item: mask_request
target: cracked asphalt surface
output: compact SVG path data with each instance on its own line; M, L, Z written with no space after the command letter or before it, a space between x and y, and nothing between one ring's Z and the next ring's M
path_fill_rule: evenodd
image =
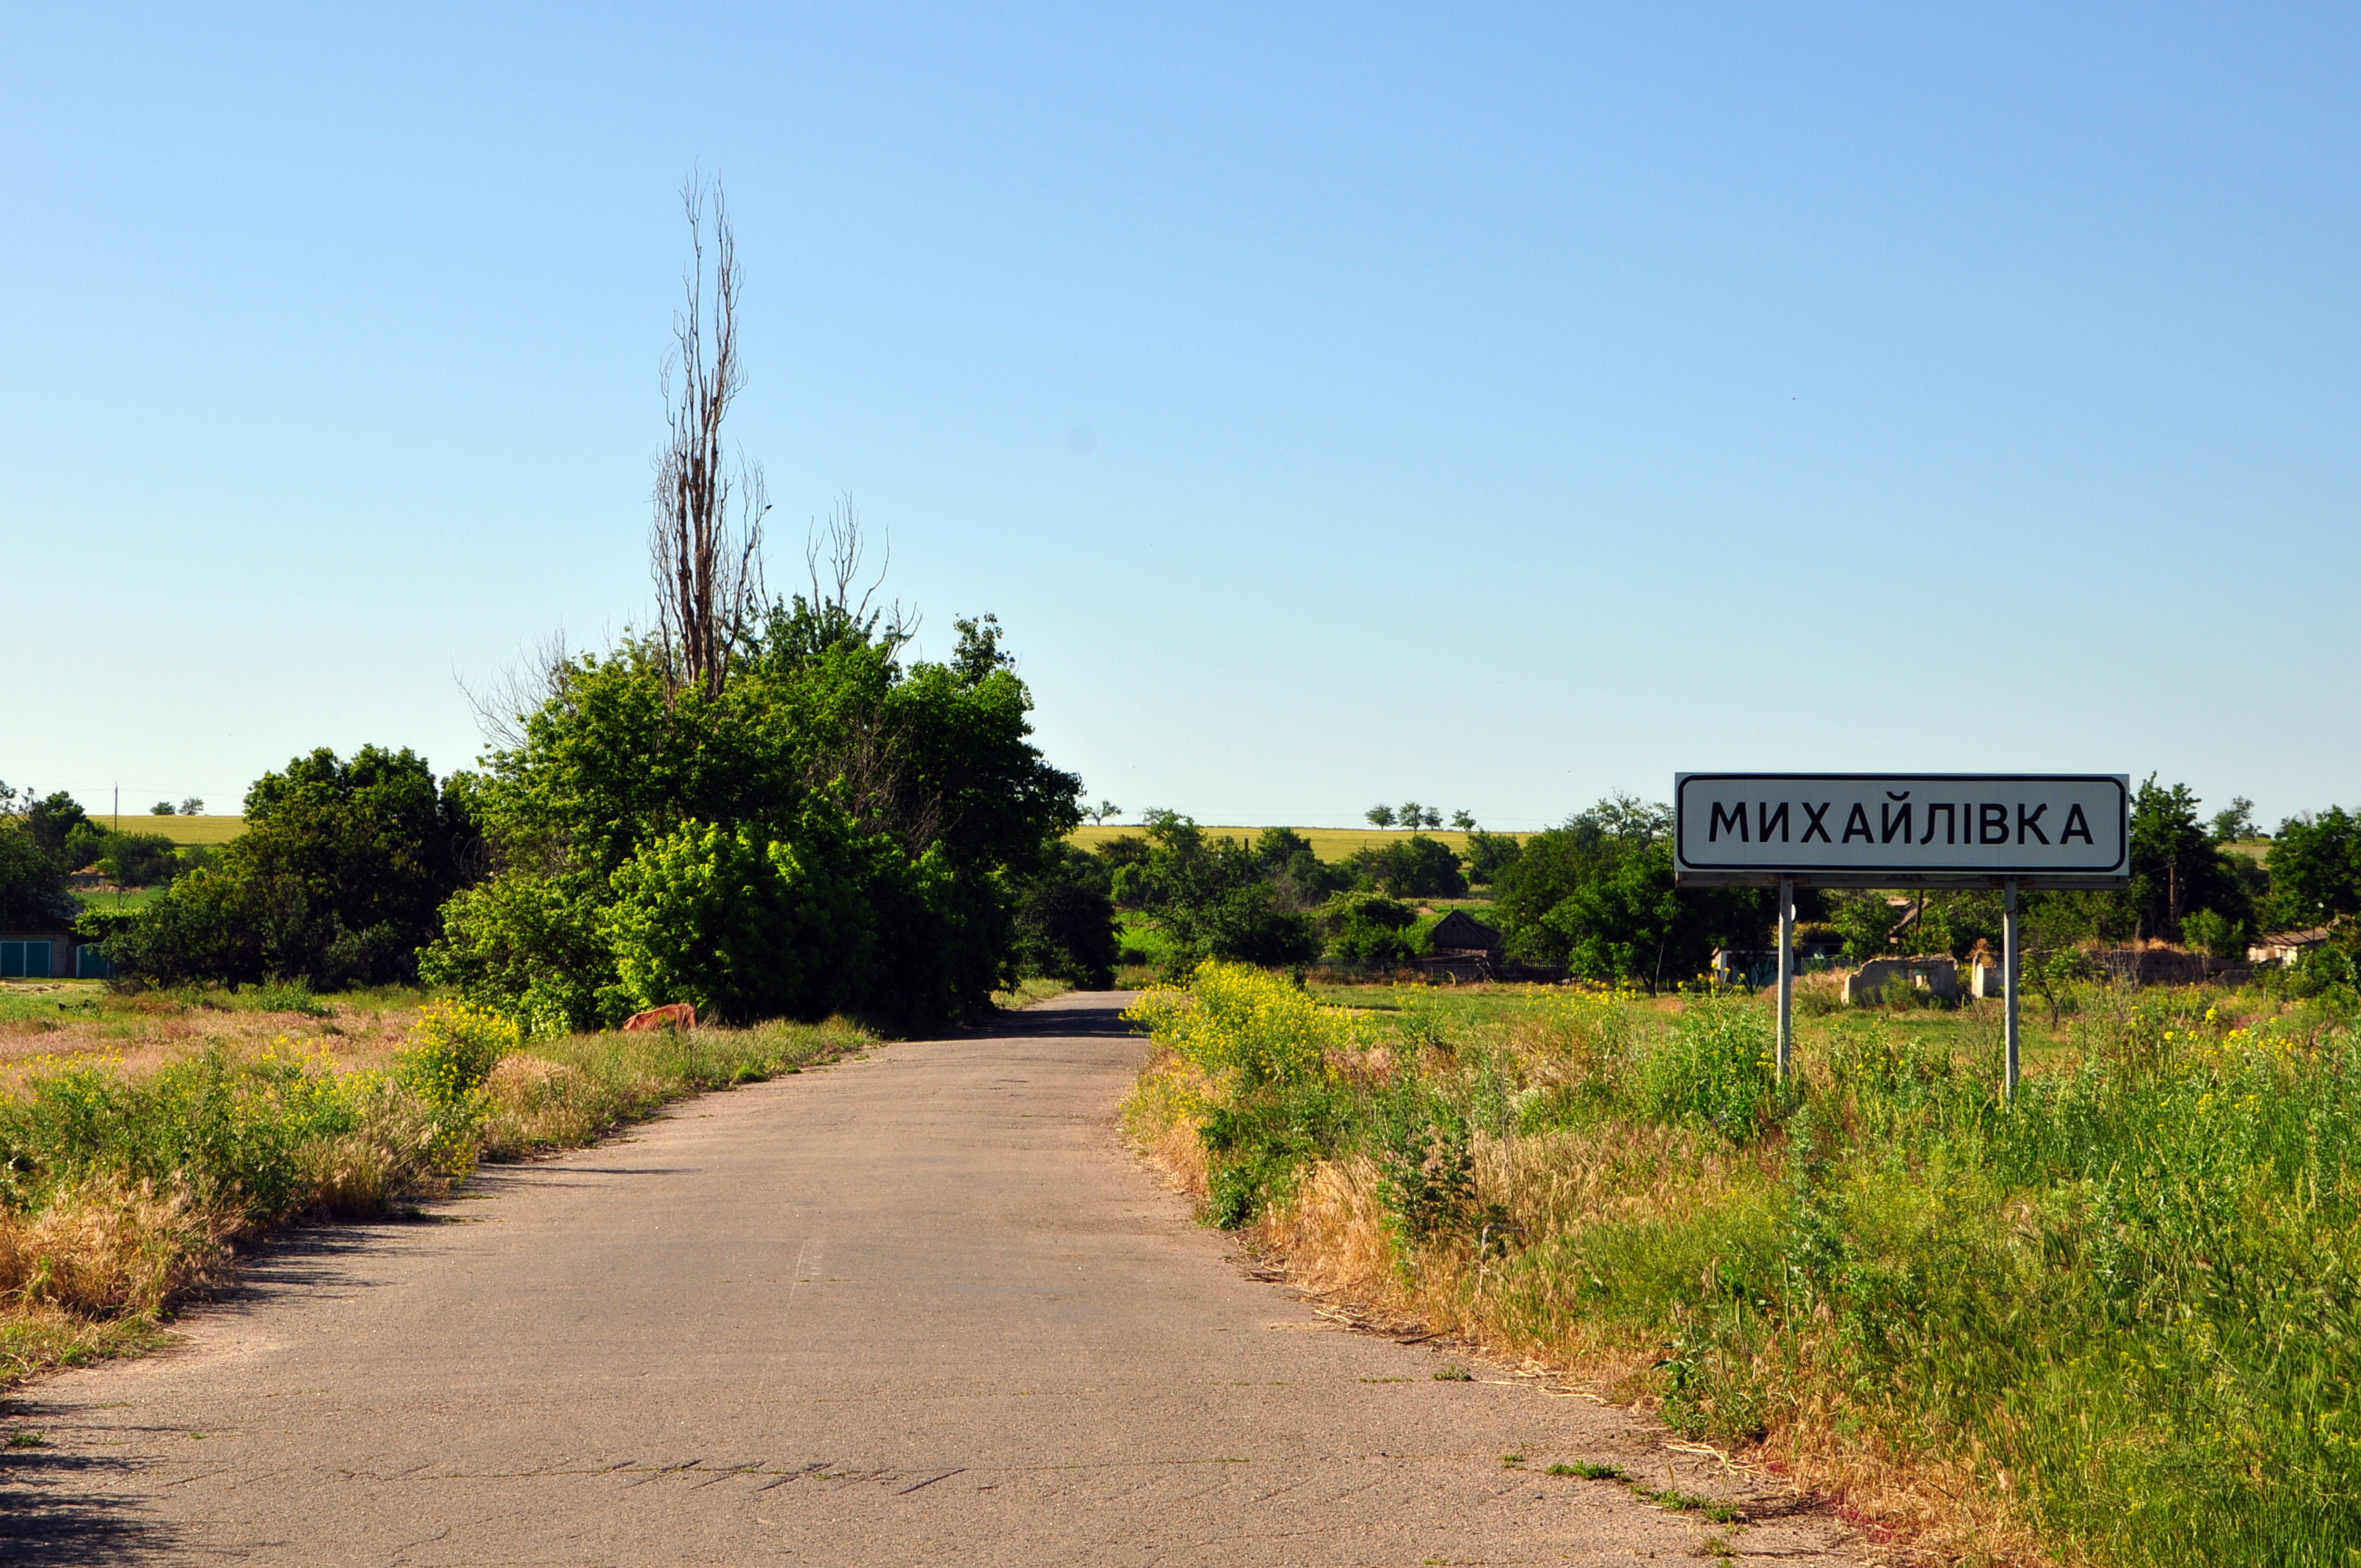
M867 1058L686 1102L626 1138L538 1164L491 1168L423 1222L305 1230L253 1255L234 1290L182 1319L185 1344L148 1358L63 1374L18 1393L8 1424L42 1432L49 1447L0 1453L0 1560L38 1563L726 1564L747 1563L1587 1563L1719 1554L1803 1563L1853 1562L1840 1524L1747 1492L1711 1461L1664 1452L1624 1413L1477 1366L1477 1381L1436 1381L1451 1352L1341 1330L1283 1286L1250 1277L1117 1143L1114 1113L1146 1050L1116 1019L1123 995L1063 996L983 1035L884 1047ZM1574 1460L1619 1464L1651 1485L1740 1498L1757 1519L1736 1526L1648 1505L1620 1485L1544 1475Z

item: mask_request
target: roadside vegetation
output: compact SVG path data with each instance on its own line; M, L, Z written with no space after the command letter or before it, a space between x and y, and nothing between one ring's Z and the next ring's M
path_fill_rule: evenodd
M117 996L90 984L0 988L0 1383L150 1343L178 1304L222 1278L240 1245L294 1221L381 1218L454 1190L478 1164L579 1146L681 1095L796 1071L868 1047L874 1037L849 1022L524 1037L514 1023L466 1003L393 988L323 999L298 983Z
M1303 1284L1522 1356L1577 1368L1698 1439L1737 1445L1945 1554L2121 1563L2345 1563L2361 1548L2361 1449L2356 1449L2361 1209L2361 1001L2349 990L2138 990L2080 981L2013 1105L1999 1099L1996 1006L1837 1008L1805 1022L1793 1080L1774 1080L1767 1002L1704 987L1653 1001L1631 988L1343 988L1340 1006L1266 971L1213 961L1133 1010L1159 1047L1126 1109L1130 1135L1197 1194L1209 1222L1242 1230Z

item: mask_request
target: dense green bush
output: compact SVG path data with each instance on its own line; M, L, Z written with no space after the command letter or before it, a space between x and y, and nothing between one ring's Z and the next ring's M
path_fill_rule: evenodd
M2317 927L2339 916L2361 915L2361 816L2334 806L2283 823L2268 853L2269 916L2276 929L2290 929Z
M1514 958L1568 969L1579 976L1600 981L1632 980L1653 992L1702 972L1715 946L1759 946L1770 927L1772 898L1751 889L1675 890L1672 878L1669 807L1620 795L1602 801L1554 829L1535 835L1498 879L1495 907Z
M1403 839L1361 848L1345 862L1359 885L1375 889L1395 898L1461 897L1467 894L1467 882L1460 868L1458 857L1445 845L1419 832Z
M1343 963L1364 968L1380 968L1408 961L1412 953L1408 933L1418 918L1415 910L1379 893L1340 893L1321 907L1316 917L1329 957Z
M19 817L0 814L0 927L19 929L58 929L71 926L80 907L69 891L61 858L46 850Z
M1143 837L1126 836L1106 848L1114 895L1119 905L1148 911L1164 938L1164 968L1172 978L1184 975L1207 958L1266 966L1305 964L1318 958L1321 942L1309 915L1292 900L1285 872L1299 861L1300 837L1279 828L1262 835L1262 852L1233 839L1211 839L1191 819L1177 813L1151 810Z
M159 834L123 833L106 835L100 842L96 868L110 881L124 887L148 887L169 882L181 868L173 839Z
M442 903L472 878L479 860L464 775L439 785L424 758L368 745L346 761L322 748L258 780L245 799L246 831L208 861L179 878L104 948L119 983L247 982L301 976L321 990L415 979L417 949L436 931Z
M1494 833L1477 829L1469 833L1466 860L1467 879L1476 885L1488 885L1497 882L1502 872L1515 862L1521 851L1521 841L1512 834Z
M1104 860L1069 845L1059 845L1032 873L1016 879L1014 914L1016 964L1027 974L1065 981L1083 990L1102 990L1111 985L1120 949L1111 894L1112 876Z
M1078 779L1049 767L1028 740L1030 696L998 650L996 623L967 622L952 663L901 665L901 638L847 611L800 600L776 608L717 690L676 682L662 647L628 640L609 656L581 656L552 672L552 696L522 720L522 744L498 755L474 792L496 876L451 904L422 972L542 1028L597 1026L641 1006L694 1000L726 1017L809 1016L851 1008L905 1027L936 1027L981 1010L1017 970L1016 887L1080 819Z
M1731 1144L1742 1145L1755 1141L1773 1126L1782 1102L1776 1078L1775 1037L1770 1019L1760 1008L1731 998L1693 997L1680 1017L1642 1062L1636 1088L1639 1105L1658 1121L1711 1131Z

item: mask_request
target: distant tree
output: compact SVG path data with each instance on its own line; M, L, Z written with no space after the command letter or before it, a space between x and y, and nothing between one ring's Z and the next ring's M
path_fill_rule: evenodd
M2226 862L2226 855L2197 817L2198 799L2184 783L2161 788L2152 773L2136 794L2132 806L2130 855L2132 880L2129 899L2136 918L2136 934L2146 938L2178 938L2182 917L2200 909L2213 909L2235 922L2246 919L2252 912L2245 883Z
M180 807L180 815L192 817L203 815L205 802L201 798L192 796L182 799Z
M1458 897L1466 894L1467 883L1457 857L1445 844L1416 832L1407 839L1360 849L1346 863L1360 884L1396 898Z
M1494 883L1504 871L1516 861L1522 844L1514 835L1490 833L1478 828L1470 831L1466 857L1468 880L1479 885Z
M1084 815L1095 824L1103 826L1122 815L1122 807L1110 800L1102 798L1096 806L1086 809Z
M1137 909L1145 907L1148 893L1144 870L1152 854L1151 846L1145 836L1126 833L1094 846L1091 852L1103 862L1107 871L1111 894L1117 909Z
M1231 838L1212 839L1191 819L1177 812L1156 810L1146 813L1145 850L1116 869L1113 882L1115 899L1146 910L1165 935L1168 967L1179 972L1207 956L1268 966L1309 962L1318 956L1320 944L1310 919L1295 907L1272 879L1270 867L1250 847ZM1276 829L1299 844L1301 836ZM1273 839L1273 852L1290 846Z
M1850 961L1859 964L1887 954L1894 930L1905 913L1894 907L1887 894L1881 890L1834 893L1828 895L1829 921L1844 938L1844 956Z
M1565 966L1588 978L1634 980L1652 992L1702 970L1714 946L1759 943L1769 921L1770 898L1751 889L1675 890L1672 879L1669 806L1619 795L1601 801L1560 827L1531 837L1496 883L1497 909L1514 955L1532 961Z
M2243 956L2249 940L2249 927L2243 922L2235 922L2211 909L2196 911L2182 920L2183 941L2224 961L2235 960Z
M154 886L170 881L181 868L173 840L166 835L126 833L108 835L97 864L104 876L119 886L135 888Z
M2253 816L2254 801L2242 795L2233 796L2228 807L2214 814L2210 820L2211 836L2216 843L2231 843L2250 840L2257 836Z
M83 808L66 792L56 792L29 803L23 811L23 823L44 851L54 856L70 855L69 843L79 829L95 829ZM70 864L68 869L78 869L78 865Z
M150 814L159 816L171 816L176 814L176 807L171 801L159 801L150 807Z
M120 976L131 981L242 982L302 976L323 989L414 979L417 949L437 931L442 902L475 875L477 843L464 776L439 785L423 758L366 745L346 761L325 747L292 760L283 773L266 773L248 792L243 806L249 828L209 862L181 876L104 948Z
M1381 804L1369 809L1364 816L1374 827L1380 829L1390 828L1396 820L1394 807Z
M112 835L96 822L85 819L75 824L67 835L61 849L61 863L68 872L81 872L93 865L106 851L106 844Z
M2267 857L2269 888L2267 914L2275 929L2306 928L2325 925L2340 916L2361 914L2361 814L2334 806L2282 822Z
M1408 801L1396 809L1396 821L1400 827L1414 831L1423 826L1426 809L1422 804L1415 801Z
M1455 829L1465 831L1474 831L1477 828L1477 820L1471 813L1464 808L1452 813L1451 823Z
M1104 860L1068 845L1058 845L1037 871L1015 881L1016 957L1019 968L1029 974L1067 981L1082 990L1103 990L1111 984L1120 948L1111 896L1112 876Z
M1289 828L1266 828L1256 840L1250 851L1281 902L1290 908L1310 909L1321 905L1332 894L1353 885L1356 877L1348 867L1329 864L1319 858L1308 839Z

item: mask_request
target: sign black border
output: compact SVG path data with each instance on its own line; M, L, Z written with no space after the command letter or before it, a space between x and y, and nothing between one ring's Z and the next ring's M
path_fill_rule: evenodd
M1998 885L2012 879L2023 886L2091 887L2128 883L2130 786L2127 775L2090 773L1976 773L1885 772L1773 773L1699 772L1675 774L1673 855L1675 883L1706 885L1773 884L1784 876L1823 885L1901 886L1933 880L1954 885ZM1905 779L1933 782L1983 783L2110 783L2119 790L2120 853L2112 866L2087 870L2044 869L2015 872L1986 866L1924 865L1914 868L1871 868L1820 862L1795 863L1785 866L1688 861L1685 856L1682 832L1685 786L1690 781L1743 780L1771 782L1810 780L1872 781Z

